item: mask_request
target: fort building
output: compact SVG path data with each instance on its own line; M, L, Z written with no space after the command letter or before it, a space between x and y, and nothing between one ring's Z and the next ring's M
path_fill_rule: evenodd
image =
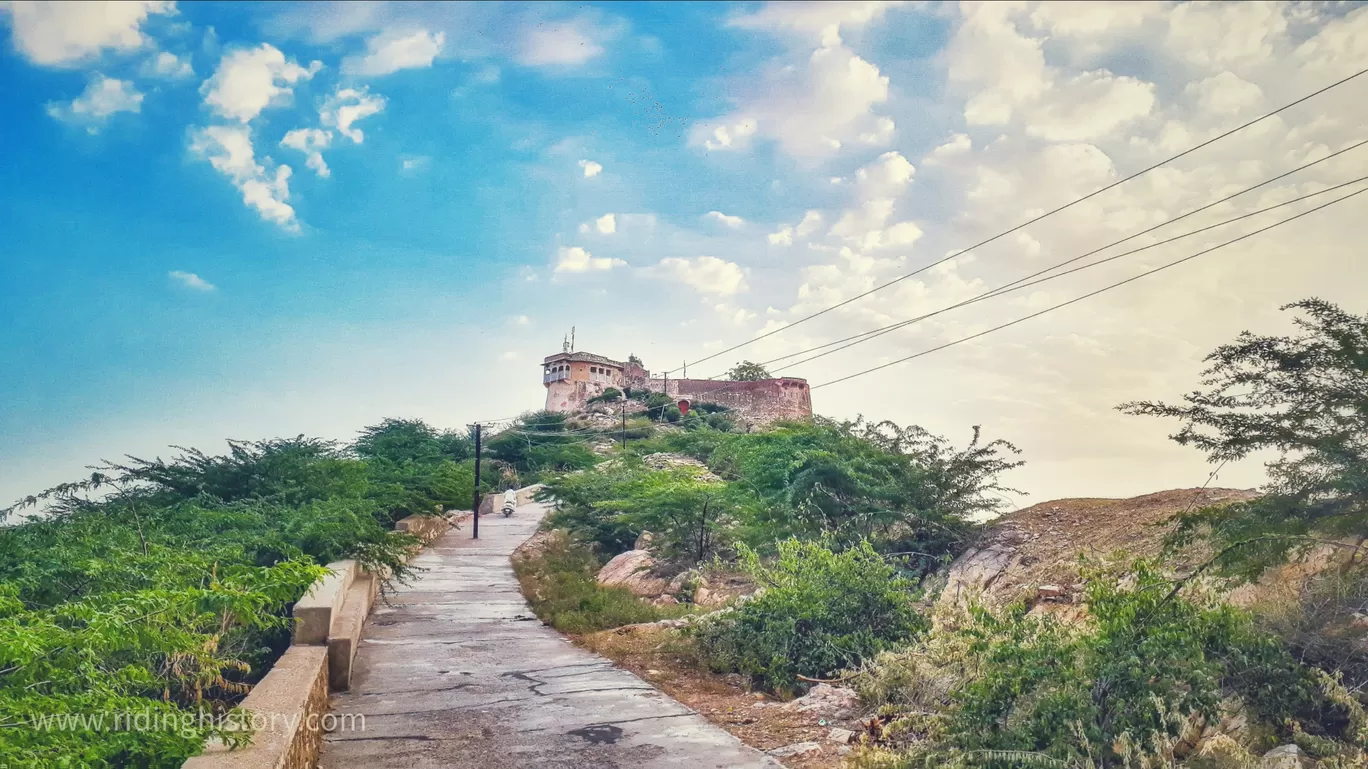
M747 381L733 381L710 379L684 379L665 376L653 377L633 355L623 362L592 353L567 350L547 357L543 361L543 382L547 391L545 409L554 412L573 412L586 409L589 400L601 395L610 387L620 390L639 389L664 393L679 400L682 409L687 410L692 403L712 403L730 408L742 424L757 426L780 420L810 418L812 414L810 390L805 379L786 377Z

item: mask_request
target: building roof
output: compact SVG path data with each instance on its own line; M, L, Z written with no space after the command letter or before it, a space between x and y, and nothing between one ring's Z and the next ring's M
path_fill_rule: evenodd
M624 367L623 363L595 354L584 352L571 352L567 353L559 353L545 357L543 365L558 362L585 362L599 364L604 364L620 368Z

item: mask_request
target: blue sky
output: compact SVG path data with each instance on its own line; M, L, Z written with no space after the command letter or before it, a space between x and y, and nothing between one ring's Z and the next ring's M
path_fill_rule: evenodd
M575 325L581 348L621 358L635 351L655 370L678 366L856 294L1368 64L1368 9L1324 6L1144 4L908 5L894 3L296 4L146 3L103 5L0 3L0 82L5 83L0 156L0 354L12 375L0 380L0 497L14 497L78 475L98 458L165 453L170 443L215 448L221 439L309 433L344 439L381 416L417 416L444 427L536 408L544 397L536 364ZM813 395L818 412L916 422L962 441L973 423L1022 446L1029 464L1014 480L1039 498L1069 494L1119 495L1202 483L1201 459L1164 441L1165 426L1117 416L1110 406L1135 397L1170 397L1193 385L1203 353L1245 327L1280 329L1276 305L1314 293L1361 307L1366 290L1333 276L1361 266L1348 248L1352 211L1145 288ZM1349 142L1367 101L1361 83L1264 132L1252 132L1087 206L816 321L690 370L713 375L741 358L766 359L918 314L1206 201L1207 197ZM785 374L821 381L951 339L1138 269L1136 262L929 324ZM1310 252L1294 276L1266 279L1248 265L1294 247ZM1341 181L1351 165L1328 166L1268 194ZM1256 466L1232 471L1234 486L1258 482Z

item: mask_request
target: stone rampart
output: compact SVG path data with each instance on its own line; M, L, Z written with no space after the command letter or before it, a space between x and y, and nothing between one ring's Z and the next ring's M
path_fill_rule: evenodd
M693 403L711 403L728 407L746 424L758 426L781 420L806 419L812 416L811 396L806 380L798 378L779 378L748 381L703 380L670 378L668 382L667 394L678 399L686 399ZM665 385L664 380L651 379L652 389L658 390Z

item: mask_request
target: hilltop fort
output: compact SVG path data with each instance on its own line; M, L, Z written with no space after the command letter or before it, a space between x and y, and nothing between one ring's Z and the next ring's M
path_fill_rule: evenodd
M543 381L547 391L545 410L557 412L573 412L585 409L590 399L599 396L610 387L622 390L644 390L663 393L676 399L684 411L694 403L712 403L730 408L745 424L762 425L779 420L810 418L812 414L811 397L807 381L801 378L785 377L745 381L676 378L665 375L654 377L634 355L624 362L588 352L570 351L568 343L563 351L546 357L543 362Z

